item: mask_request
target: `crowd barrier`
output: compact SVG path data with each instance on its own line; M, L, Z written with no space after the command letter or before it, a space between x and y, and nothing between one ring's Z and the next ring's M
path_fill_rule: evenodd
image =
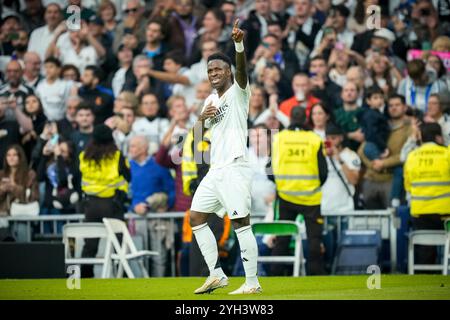
M324 230L326 230L331 218L335 220L337 231L338 243L342 231L344 218L348 228L348 219L359 219L356 224L356 228L375 229L381 230L382 238L390 241L390 254L391 272L396 271L397 261L397 230L398 220L394 209L387 209L385 210L368 210L346 211L326 211L322 212L324 219ZM32 242L32 231L34 223L38 223L40 232L43 233L44 227L44 223L49 222L53 223L53 236L61 236L57 231L57 226L58 222L83 222L84 218L84 214L65 214L63 215L18 216L12 217L3 217L2 220L6 221L10 224L22 223L26 223L26 238L28 242ZM175 228L175 219L183 219L185 212L165 212L163 213L149 213L143 216L132 213L125 214L125 220L134 222L136 230L144 237L144 249L149 251L148 234L148 226L147 222L157 220L168 220L172 228ZM175 276L176 257L174 241L171 250L171 275ZM264 217L253 217L252 221L262 220ZM373 224L374 218L378 223ZM360 223L365 220L367 223Z

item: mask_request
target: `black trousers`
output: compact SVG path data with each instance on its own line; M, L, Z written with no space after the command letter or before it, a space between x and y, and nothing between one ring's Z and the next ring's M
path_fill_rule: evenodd
M444 215L434 214L429 215L420 215L418 218L412 217L412 226L414 230L443 230L444 226L443 219L445 219ZM415 256L414 260L416 264L432 264L436 263L437 255L437 246L426 246L416 245L415 248Z
M101 198L92 196L88 196L84 202L85 222L98 222L102 223L102 218L112 218L124 220L124 211L123 206L116 197L108 198ZM97 255L99 239L86 239L85 242L82 253L82 257L94 257ZM83 265L81 269L81 276L84 278L92 278L94 274L92 265Z
M323 224L323 219L320 212L320 205L314 206L308 206L293 204L278 197L279 205L279 219L295 221L298 214L302 214L304 216L306 227L309 252L307 262L307 273L310 275L321 275L325 274L324 261L321 251ZM271 254L275 256L282 255L289 255L289 245L291 240L291 236L277 236L275 244ZM292 267L281 263L275 263L271 265L271 274L277 276L292 275Z

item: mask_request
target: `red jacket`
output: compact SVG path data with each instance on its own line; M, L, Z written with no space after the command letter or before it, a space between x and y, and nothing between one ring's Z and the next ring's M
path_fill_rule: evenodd
M283 101L280 105L279 109L286 115L290 118L291 111L295 106L299 106L301 104L297 100L295 96ZM309 95L306 101L306 116L309 117L310 112L313 105L316 103L320 102L320 99L317 98L311 95Z

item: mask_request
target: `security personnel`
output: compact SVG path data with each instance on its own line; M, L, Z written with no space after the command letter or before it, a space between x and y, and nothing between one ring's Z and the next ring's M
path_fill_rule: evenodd
M328 170L321 139L316 133L304 129L306 114L304 108L296 107L291 110L291 125L285 130L274 135L272 149L272 164L273 174L277 188L277 198L279 209L279 220L295 220L298 214L303 214L305 221L309 247L308 268L308 274L314 275L325 274L323 258L321 252L323 221L320 210L321 194L321 188L327 177ZM277 237L272 255L288 255L289 249L290 237ZM272 264L272 275L282 275L285 270L284 266L280 264Z
M187 136L183 146L182 169L183 192L188 196L192 196L195 192L201 181L207 173L209 169L210 145L210 130L206 131L201 139L194 139L194 130L191 130ZM209 270L203 258L200 250L196 241L192 236L192 230L190 224L190 210L188 210L185 215L182 228L183 232L182 239L183 245L185 250L189 250L189 276L205 276L209 275ZM224 249L226 243L229 238L231 225L229 217L225 215L223 220L216 215L210 215L208 222L218 242L219 254L221 258L228 258L228 253Z
M123 220L125 211L124 204L127 198L128 188L128 183L131 177L130 172L130 167L128 162L117 148L112 135L112 130L103 123L94 127L93 136L84 151L79 154L79 166L82 180L81 184L85 198L83 202L83 206L86 222L102 222L103 217L114 218ZM82 254L83 257L95 257L97 252L98 244L98 239L87 239ZM93 270L92 266L83 266L82 271L82 277L93 277Z
M450 216L450 150L443 146L444 141L441 128L438 123L425 123L420 127L422 145L409 154L404 166L404 182L405 190L411 195L410 210L414 229L439 230L444 228L443 220ZM435 264L437 251L435 247L425 246L417 246L416 252L418 264Z

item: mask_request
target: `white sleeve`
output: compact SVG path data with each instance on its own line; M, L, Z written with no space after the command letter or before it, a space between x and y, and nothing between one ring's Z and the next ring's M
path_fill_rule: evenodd
M341 159L349 169L353 170L360 171L361 167L361 161L358 155L354 152L350 150L347 149L342 152L341 151L340 157Z

